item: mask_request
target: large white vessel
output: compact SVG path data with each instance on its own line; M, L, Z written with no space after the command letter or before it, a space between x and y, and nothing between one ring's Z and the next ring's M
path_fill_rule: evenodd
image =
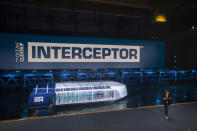
M113 101L118 100L127 96L127 92L126 85L117 82L111 81L106 81L88 82L74 81L76 82L71 82L51 83L39 83L33 90L30 95L29 100L29 106L32 107L38 107L47 106L51 104L55 105L56 106L61 105L65 105L83 103L101 102L108 101Z

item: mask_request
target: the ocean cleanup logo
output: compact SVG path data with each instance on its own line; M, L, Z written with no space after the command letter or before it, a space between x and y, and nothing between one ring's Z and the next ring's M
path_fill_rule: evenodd
M17 43L16 41L15 46L15 52L16 62L24 62L24 44L22 43Z
M126 46L114 45L84 44L80 44L60 43L44 43L32 42L28 42L28 62L140 62L140 46Z

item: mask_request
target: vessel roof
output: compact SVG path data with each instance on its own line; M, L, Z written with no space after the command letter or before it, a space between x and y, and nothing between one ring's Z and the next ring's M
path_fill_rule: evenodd
M61 87L59 88L68 87L70 88L71 87L91 87L106 86L124 86L123 84L118 82L112 81L96 81L92 82L86 81L73 81L71 82L66 82L56 83L56 88Z

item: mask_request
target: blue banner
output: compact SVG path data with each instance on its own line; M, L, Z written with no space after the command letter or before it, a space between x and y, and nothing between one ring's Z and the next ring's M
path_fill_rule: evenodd
M164 42L160 41L129 40L125 39L110 39L98 38L76 37L50 36L31 35L13 34L0 34L0 69L79 69L102 68L164 68Z

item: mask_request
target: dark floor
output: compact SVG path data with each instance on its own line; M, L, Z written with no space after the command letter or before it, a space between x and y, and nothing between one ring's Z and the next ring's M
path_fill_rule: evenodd
M179 104L171 105L169 111L169 120L165 120L162 116L163 116L163 107L161 106L154 107L140 108L126 110L107 112L87 114L76 115L66 116L51 117L41 118L30 119L17 121L4 122L0 122L0 131L58 131L114 131L188 131L188 127L190 131L197 131L197 103L189 103L187 104Z

